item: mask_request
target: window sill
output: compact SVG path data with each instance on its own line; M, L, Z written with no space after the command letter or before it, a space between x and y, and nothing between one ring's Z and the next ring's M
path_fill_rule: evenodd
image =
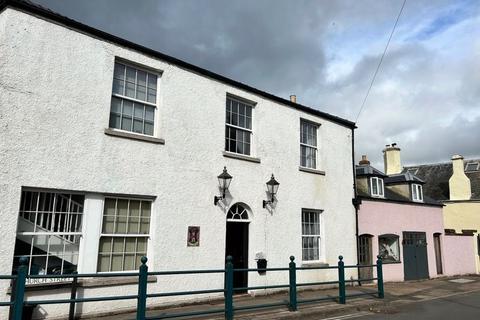
M164 139L133 133L131 132L121 131L109 128L104 128L104 132L106 135L124 138L135 140L138 140L152 143L157 144L165 144L165 140Z
M224 157L236 159L248 161L250 162L261 163L261 159L259 158L234 153L225 151L223 151L223 155Z
M315 169L308 168L300 166L299 167L299 171L315 174L321 175L325 175L325 171L323 171Z
M138 276L126 276L124 277L95 278L89 278L79 279L77 287L82 288L107 287L114 286L120 286L132 284L138 284ZM26 284L25 290L28 291L54 290L64 288L71 288L72 282L71 280L67 281L60 281L41 283L34 283ZM149 283L153 283L157 282L157 276L148 276L147 281ZM7 292L7 293L11 293L11 286Z
M306 261L301 263L301 267L328 267L329 265L328 263L324 262L317 261L317 262L314 261L310 262Z

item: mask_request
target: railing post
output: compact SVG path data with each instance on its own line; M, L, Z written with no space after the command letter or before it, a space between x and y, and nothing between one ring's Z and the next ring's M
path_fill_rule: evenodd
M136 320L145 320L146 314L146 310L147 288L148 270L147 261L147 257L143 256L141 259L141 265L139 269L139 277L138 290L137 305L137 309Z
M384 297L384 292L383 273L383 264L382 259L380 255L378 255L376 265L377 263L377 279L378 293L378 297L381 299L385 298Z
M339 258L338 264L339 294L339 303L341 304L345 304L346 302L345 275L345 271L343 259L343 256L340 255L338 258Z
M225 279L226 283L225 286L226 291L225 294L225 319L228 320L233 320L233 313L234 315L233 306L233 264L232 260L233 260L232 256L228 255L226 259L225 272Z
M70 298L71 300L75 300L76 298L77 289L78 277L76 277L77 273L77 271L74 271L73 274L74 276L72 280L71 294ZM73 301L70 302L69 311L69 320L74 320L75 316L75 309L76 303Z
M290 255L289 272L289 310L292 311L297 311L297 300L296 281L296 264L294 261L295 257Z
M15 292L14 309L13 316L13 320L22 320L22 316L24 303L24 297L26 277L28 272L28 257L20 257L19 261L20 265L17 271L16 285Z

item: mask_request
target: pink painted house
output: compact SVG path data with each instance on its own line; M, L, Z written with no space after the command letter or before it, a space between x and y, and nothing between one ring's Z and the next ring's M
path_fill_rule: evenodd
M425 204L421 205L414 203L392 201L387 199L368 199L362 197L358 212L359 218L359 240L362 247L361 254L366 255L365 249L371 251L371 256L381 255L384 262L384 281L398 281L428 278L443 274L442 265L435 262L442 257L436 257L440 253L435 247L435 243L443 233L442 207L438 205ZM363 260L363 264L371 264L372 260L368 261ZM408 250L412 251L413 255L406 252ZM405 263L409 264L407 271ZM415 248L406 248L407 245Z
M356 204L358 219L358 255L359 265L370 265L375 263L377 255L381 256L384 263L383 273L385 281L397 281L426 279L440 276L457 274L462 265L470 265L473 257L464 256L465 248L471 245L471 239L464 237L445 235L444 229L442 204L423 195L424 181L409 172L402 173L403 169L400 160L400 148L393 145L384 149L385 173L371 166L365 155L356 167L356 187L357 195ZM373 267L359 268L359 276L363 279L370 279L376 276Z

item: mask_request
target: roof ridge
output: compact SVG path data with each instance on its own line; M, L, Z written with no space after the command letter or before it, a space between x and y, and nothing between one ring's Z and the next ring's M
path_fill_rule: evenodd
M425 166L442 165L447 165L452 163L450 162L439 162L435 163L430 163L415 165L408 165L402 167L409 169L407 168L413 168Z
M407 165L402 167L407 169L409 168L413 168L425 166L443 165L447 165L453 163L450 161L445 162L429 163L424 164L414 165ZM479 161L480 161L480 158L474 158L470 159L464 159L464 162Z

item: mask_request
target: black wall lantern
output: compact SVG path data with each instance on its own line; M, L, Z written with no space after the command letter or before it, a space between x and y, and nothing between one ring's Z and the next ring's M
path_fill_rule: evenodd
M266 208L267 204L271 204L275 201L274 197L278 190L279 186L279 182L276 181L273 174L272 173L271 179L266 183L267 187L268 195L269 193L270 199L268 200L263 200L263 208Z
M218 202L219 201L225 198L225 194L229 187L232 177L227 171L226 167L224 167L223 171L218 177L219 187L222 192L222 196L214 196L214 205L216 206Z

